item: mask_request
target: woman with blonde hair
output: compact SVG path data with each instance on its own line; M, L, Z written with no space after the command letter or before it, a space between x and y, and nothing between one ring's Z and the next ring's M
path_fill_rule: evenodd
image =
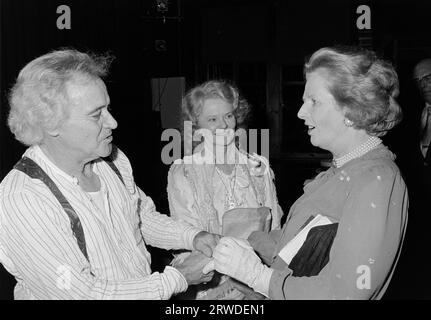
M246 239L252 231L279 229L282 211L278 204L276 192L273 180L274 176L265 157L256 155L250 155L240 148L236 136L236 129L245 124L250 107L246 100L241 97L237 88L225 81L212 80L192 88L185 96L182 103L184 121L191 121L193 140L199 140L191 153L173 164L168 175L168 194L170 210L172 217L217 234L228 235ZM197 299L241 299L245 295L238 290L239 285L225 277L217 277L208 285L200 285L192 295ZM203 267L209 259L199 254L196 258ZM185 255L190 253L185 253L176 257L173 264L180 264Z

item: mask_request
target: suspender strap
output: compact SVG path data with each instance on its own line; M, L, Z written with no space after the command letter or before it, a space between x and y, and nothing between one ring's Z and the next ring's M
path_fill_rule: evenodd
M72 232L76 239L78 245L88 262L89 260L86 247L85 237L81 223L76 212L57 186L41 167L31 159L27 157L22 157L14 167L16 169L26 174L33 179L39 179L46 185L56 198L68 216L70 221ZM111 157L103 159L116 174L123 184L124 186L124 180L119 170L113 162Z
M72 231L77 241L77 243L81 251L84 255L88 262L89 261L88 254L87 254L85 238L82 226L78 216L75 211L71 205L61 192L53 181L39 165L31 159L27 157L23 157L14 167L16 169L26 174L30 177L34 179L38 179L42 181L50 190L59 202L68 216L70 221Z
M111 153L108 157L102 158L111 168L116 174L123 184L125 187L125 184L122 176L119 170L115 165L113 162L114 160L117 156L118 152L118 148L114 145L112 145L112 149Z
M124 186L125 184L123 178L119 170L112 161L111 158L105 158L104 160L111 168L116 174L123 184Z

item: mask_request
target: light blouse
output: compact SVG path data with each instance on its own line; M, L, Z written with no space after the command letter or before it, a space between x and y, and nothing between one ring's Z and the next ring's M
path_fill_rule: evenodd
M171 216L174 218L213 233L222 234L222 216L227 209L226 198L229 193L233 194L237 208L256 208L262 206L270 207L272 217L271 230L279 229L281 218L283 214L278 202L274 182L274 175L269 166L256 174L252 163L248 161L247 156L234 147L231 151L240 159L231 173L227 174L217 168L214 164L202 164L202 156L198 154L187 156L182 160L176 161L171 167L168 174L168 185L167 189ZM262 166L269 162L263 157L254 155L255 160L260 158Z

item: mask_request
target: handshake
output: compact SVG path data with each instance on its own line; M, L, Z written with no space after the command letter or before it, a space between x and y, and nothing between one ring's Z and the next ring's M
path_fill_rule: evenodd
M267 296L268 294L269 283L272 273L272 269L264 265L254 251L247 240L240 239L232 237L222 237L218 235L205 232L199 232L193 240L195 250L180 263L175 263L174 267L182 273L190 285L208 282L212 279L215 271L229 276L247 285L255 290Z

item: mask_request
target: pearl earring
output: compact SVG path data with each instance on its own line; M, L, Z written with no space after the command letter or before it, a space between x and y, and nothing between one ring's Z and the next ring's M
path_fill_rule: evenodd
M352 127L353 125L353 121L350 120L346 118L344 120L344 124L348 127Z

